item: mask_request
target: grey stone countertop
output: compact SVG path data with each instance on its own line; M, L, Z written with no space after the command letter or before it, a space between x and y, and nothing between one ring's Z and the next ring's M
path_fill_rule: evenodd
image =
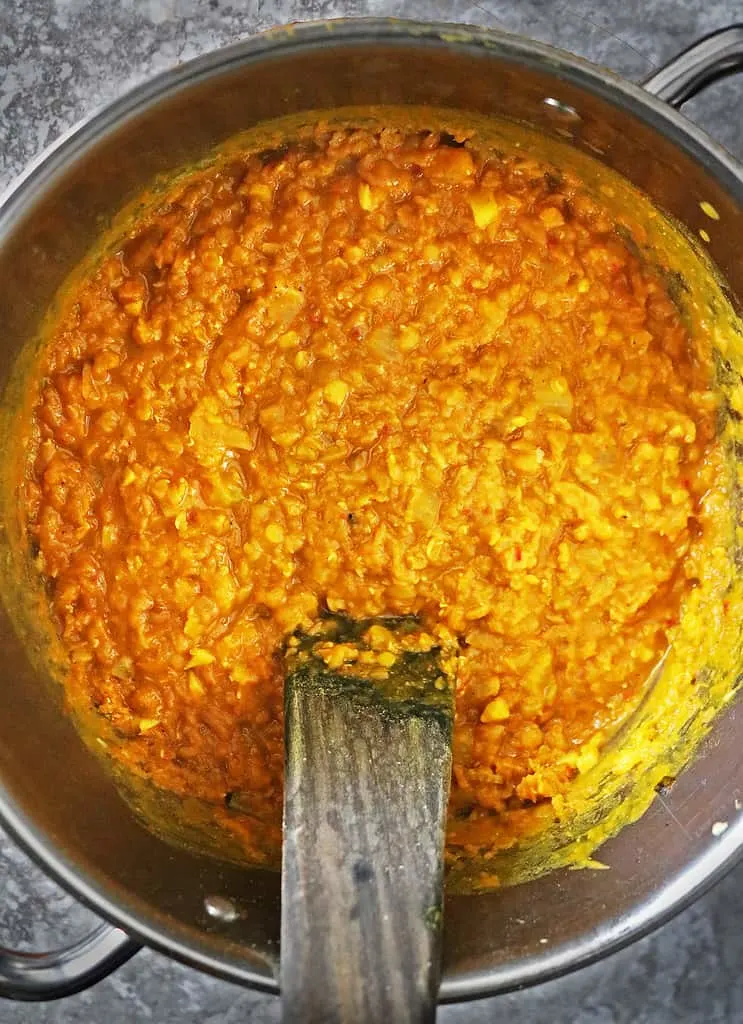
M29 160L79 118L147 76L208 50L282 22L346 15L385 15L427 18L493 25L547 41L609 66L628 77L640 78L703 33L743 19L741 0L429 0L139 0L0 0L0 187L4 186ZM625 951L570 976L527 991L441 1009L441 1023L505 1021L516 1024L726 1024L743 1021L743 864L697 903L659 931ZM0 1024L121 1024L133 1021L160 1024L237 1024L279 1021L279 1000L217 981L145 950L97 987L59 1004L0 1004ZM42 949L81 934L93 917L43 876L7 838L0 835L0 944ZM740 116L743 79L722 81L686 107L686 113L743 159L743 120Z

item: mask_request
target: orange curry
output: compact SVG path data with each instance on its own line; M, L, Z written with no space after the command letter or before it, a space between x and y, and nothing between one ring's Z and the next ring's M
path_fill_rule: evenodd
M117 760L168 790L204 799L234 817L252 859L276 858L282 806L282 666L277 654L288 633L330 609L356 617L417 613L432 636L460 646L449 848L509 843L536 806L560 795L634 708L672 636L691 578L687 554L704 532L699 502L719 473L710 362L696 351L661 277L616 230L614 220L575 178L520 154L500 155L446 133L319 127L310 135L273 152L231 154L173 184L71 297L45 348L26 466L25 503L28 530L69 667L64 683L72 708L95 708L119 742L110 748Z

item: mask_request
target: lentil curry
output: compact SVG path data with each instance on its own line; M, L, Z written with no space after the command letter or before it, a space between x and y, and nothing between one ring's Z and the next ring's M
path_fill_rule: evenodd
M556 813L642 699L703 574L701 551L724 517L726 483L709 338L697 337L671 297L664 276L637 248L643 229L619 232L613 210L575 174L521 151L489 147L471 132L318 121L289 144L258 152L240 144L160 190L68 295L45 340L25 451L24 516L66 663L64 685L72 710L95 709L99 740L116 762L164 790L211 805L220 826L238 834L247 860L277 863L282 800L282 643L328 610L356 617L417 614L433 643L458 646L454 764L448 835L449 855L508 846ZM392 635L381 629L370 643L383 666Z

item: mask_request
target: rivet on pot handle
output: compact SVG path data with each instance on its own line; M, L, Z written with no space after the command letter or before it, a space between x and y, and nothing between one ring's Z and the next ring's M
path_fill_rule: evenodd
M716 31L694 43L646 79L642 84L647 91L677 108L714 81L743 69L743 24L736 24L724 29Z
M11 951L0 947L0 997L23 1001L40 1001L57 999L74 994L96 983L129 959L140 947L118 928L102 923L79 941L59 950L42 954Z

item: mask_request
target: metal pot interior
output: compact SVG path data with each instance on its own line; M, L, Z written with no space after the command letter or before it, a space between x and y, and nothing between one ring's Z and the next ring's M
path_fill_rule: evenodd
M59 287L117 212L156 177L199 159L221 142L264 119L321 108L376 104L425 104L505 117L525 124L618 171L693 233L709 230L709 252L733 295L743 296L743 264L735 258L743 221L743 181L732 163L684 125L683 119L602 73L534 44L473 30L394 23L347 22L274 33L196 61L145 86L94 118L35 168L0 211L0 304L5 314L0 379L6 394L3 436L12 435L12 410L24 401L23 370L33 356L33 341ZM108 917L151 944L195 965L246 983L272 988L278 961L279 878L268 872L250 870L168 845L142 825L63 712L61 693L42 666L34 611L26 600L20 632L17 608L0 612L0 638L5 654L0 725L0 816L49 870ZM743 785L738 718L732 705L720 715L691 766L642 819L606 843L599 856L610 871L557 871L525 884L481 895L448 898L443 998L457 999L539 980L598 956L657 923L729 864L743 831L732 819ZM217 924L206 915L204 897L217 894L231 897L243 913L233 924ZM13 572L14 516L5 499L2 561L7 579ZM710 833L717 820L731 823L720 839ZM711 204L721 219L712 225L700 203ZM689 303L708 301L691 286ZM740 379L732 368L728 386L739 387ZM7 483L15 467L5 466Z

